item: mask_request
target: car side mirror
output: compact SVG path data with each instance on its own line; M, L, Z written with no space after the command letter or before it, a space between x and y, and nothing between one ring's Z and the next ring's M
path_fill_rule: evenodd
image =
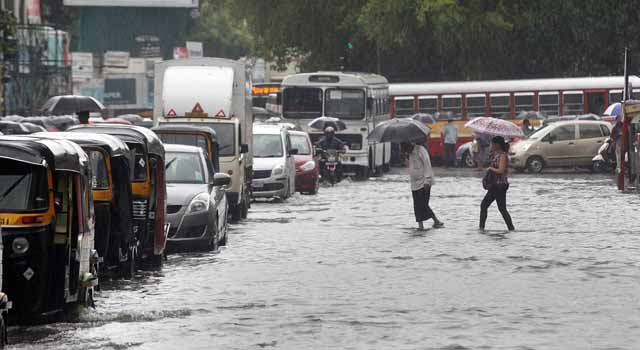
M246 144L241 144L240 147L240 153L244 154L249 153L249 146Z
M229 185L231 182L231 178L229 175L222 173L216 173L213 178L212 185L217 187Z
M293 148L289 150L289 154L292 155L297 155L299 151L297 148Z

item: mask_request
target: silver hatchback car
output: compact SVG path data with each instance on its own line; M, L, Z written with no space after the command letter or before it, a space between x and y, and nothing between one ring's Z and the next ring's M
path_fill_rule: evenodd
M227 221L228 205L226 197L226 187L230 182L230 177L223 173L217 173L201 148L183 145L165 144L166 158L167 206L167 221L170 225L167 244L171 248L215 249L220 245L225 245L227 241Z

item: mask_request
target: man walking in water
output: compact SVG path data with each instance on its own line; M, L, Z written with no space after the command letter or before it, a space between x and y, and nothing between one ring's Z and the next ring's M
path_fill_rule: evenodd
M436 216L429 205L431 188L434 177L429 155L425 147L413 144L409 144L405 146L410 151L409 160L409 172L414 208L414 213L419 230L424 230L424 226L423 222L430 219L434 221L433 228L442 228L444 225Z

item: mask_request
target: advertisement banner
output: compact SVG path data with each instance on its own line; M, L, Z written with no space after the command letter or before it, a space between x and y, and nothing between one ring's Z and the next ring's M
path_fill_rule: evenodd
M135 38L137 49L137 57L148 58L161 57L162 55L160 43L160 37L153 35L140 35Z
M189 58L202 58L203 56L203 44L204 43L200 42L187 41L186 43L186 47L188 52L187 54Z
M71 52L72 60L72 75L73 81L80 81L92 79L93 75L93 54L84 52Z
M64 0L63 3L66 6L85 6L108 7L162 7L185 8L199 8L199 0Z
M136 105L137 103L136 78L117 78L115 79L105 79L104 86L104 105Z
M129 64L130 54L129 52L119 51L107 51L104 55L104 59L103 66L107 67L128 68Z
M24 7L25 12L25 16L29 24L41 24L41 7L40 0L25 0Z
M188 51L186 47L174 47L173 54L173 58L176 59L188 58Z

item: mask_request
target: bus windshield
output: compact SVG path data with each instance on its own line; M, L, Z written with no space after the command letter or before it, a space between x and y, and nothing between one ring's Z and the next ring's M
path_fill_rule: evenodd
M313 119L322 116L322 90L319 88L313 88L291 87L293 88L288 88L283 91L283 118L300 119Z
M3 160L0 169L0 211L5 212L44 210L48 208L47 174L45 167L27 165L23 163L14 161Z
M353 89L327 89L325 93L325 112L326 116L339 118L342 119L364 119L365 115L365 95L363 90Z

